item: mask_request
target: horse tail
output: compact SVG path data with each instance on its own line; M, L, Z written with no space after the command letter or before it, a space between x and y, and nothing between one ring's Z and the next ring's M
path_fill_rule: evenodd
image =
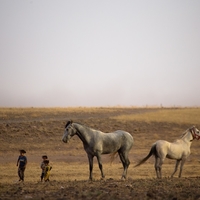
M156 148L156 144L156 143L152 145L154 146L152 146L150 151L148 155L144 158L137 164L133 167L135 167L139 166L148 160L152 155L156 155L157 153Z
M110 155L110 164L112 164L114 160L118 155L117 153L119 152L115 152L111 154ZM117 154L117 155L116 156L116 154Z

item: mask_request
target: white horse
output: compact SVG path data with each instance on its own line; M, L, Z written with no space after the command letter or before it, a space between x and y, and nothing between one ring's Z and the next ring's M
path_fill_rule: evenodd
M129 152L131 149L133 145L134 140L131 134L125 131L120 130L110 133L105 133L98 130L93 129L77 123L73 123L72 121L68 121L65 127L65 131L63 136L62 141L66 143L75 135L77 135L81 140L83 142L84 148L88 156L89 166L90 172L89 179L92 180L93 162L93 157L96 156L98 161L99 167L101 174L102 178L104 178L103 168L101 158L101 154L110 154L118 152L120 158L123 165L124 170L122 175L122 179L126 179L127 172L130 162L128 156Z
M176 172L179 165L181 162L180 168L179 177L181 177L183 166L190 154L190 147L193 140L195 139L199 140L200 138L200 133L198 129L193 126L185 131L181 137L182 138L178 139L172 143L169 142L164 140L159 140L153 144L150 151L148 155L144 158L136 165L134 166L136 167L142 164L146 161L153 155L155 156L155 169L157 177L158 178L162 178L161 169L162 169L162 165L166 157L170 159L172 159L176 160L176 163L174 171L171 176L172 178Z

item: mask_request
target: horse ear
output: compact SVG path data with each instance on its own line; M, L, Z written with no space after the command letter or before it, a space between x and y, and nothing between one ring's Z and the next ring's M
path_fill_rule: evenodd
M67 121L66 125L65 126L66 129L67 127L71 122L72 121Z
M190 129L190 130L194 135L195 133L195 126L192 126Z
M70 120L71 125L73 122L73 120Z

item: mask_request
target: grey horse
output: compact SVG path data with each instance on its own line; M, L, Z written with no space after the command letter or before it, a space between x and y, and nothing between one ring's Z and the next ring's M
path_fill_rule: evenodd
M70 140L70 138L76 135L80 138L83 143L84 148L87 154L89 163L89 169L90 171L89 176L89 180L92 180L93 161L93 157L96 156L97 158L98 163L102 178L104 178L103 167L102 168L101 154L109 154L118 152L120 158L123 165L124 170L122 175L122 179L126 179L127 174L127 170L129 166L130 162L128 158L128 154L131 149L133 145L133 138L130 133L120 130L110 133L104 133L98 130L95 130L91 128L85 126L78 123L75 123L71 121L68 121L65 127L64 135L63 136L62 141L66 143Z
M189 156L190 154L190 147L193 140L195 139L199 140L200 138L200 133L198 129L194 126L185 131L181 137L182 138L178 139L172 143L169 142L164 140L159 140L153 144L150 151L148 155L144 158L137 164L134 166L136 167L142 164L146 161L153 155L155 156L155 169L157 177L158 178L162 178L162 172L161 174L162 165L166 157L167 158L176 160L176 163L174 171L171 176L172 178L176 172L179 165L181 162L180 168L179 177L181 177L183 167L185 162Z

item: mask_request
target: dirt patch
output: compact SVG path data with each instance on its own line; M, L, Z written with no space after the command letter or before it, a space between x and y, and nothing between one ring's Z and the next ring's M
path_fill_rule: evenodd
M53 181L45 183L27 183L15 185L10 185L4 184L3 187L9 190L5 193L1 194L1 199L63 199L118 199L183 199L200 199L200 183L199 178L193 178L169 179L165 179L160 180L154 179L142 179L122 181L118 180L109 179L105 181L102 180L89 182L91 181Z

